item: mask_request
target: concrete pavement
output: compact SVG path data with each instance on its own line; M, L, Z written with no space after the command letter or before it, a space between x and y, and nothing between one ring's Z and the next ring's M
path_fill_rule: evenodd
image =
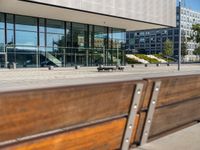
M134 80L139 80L145 78L165 76L187 75L192 74L200 74L200 64L188 64L186 65L182 65L182 70L177 72L177 65L173 65L168 67L165 65L161 65L160 67L156 67L156 65L152 65L149 67L144 67L144 65L137 65L133 68L127 66L124 72L116 71L118 72L97 72L97 67L85 68L80 68L78 71L73 68L56 68L53 70L48 70L47 68L31 69L15 69L17 70L0 69L0 92L31 89L40 88L53 87L64 86L75 85L88 84L101 83L110 82Z
M149 143L137 148L131 149L132 150L200 150L200 124L199 124L192 126L188 128L181 130L172 134L159 139Z

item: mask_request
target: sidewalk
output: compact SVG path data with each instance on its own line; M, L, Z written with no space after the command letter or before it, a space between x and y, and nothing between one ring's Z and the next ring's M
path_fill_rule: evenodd
M195 125L177 132L167 136L154 141L140 147L132 149L130 150L200 150L200 124L196 124L198 125Z

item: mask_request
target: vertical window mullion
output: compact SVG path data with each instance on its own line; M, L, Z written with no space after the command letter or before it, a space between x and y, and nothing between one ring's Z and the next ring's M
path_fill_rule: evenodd
M40 36L39 23L39 18L37 18L37 45L39 48L40 44Z
M4 42L4 48L6 46L7 42L7 21L6 20L7 14L4 14L4 39L5 37Z

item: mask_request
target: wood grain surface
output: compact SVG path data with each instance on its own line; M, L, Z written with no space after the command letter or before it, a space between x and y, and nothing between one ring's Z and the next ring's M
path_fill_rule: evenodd
M172 105L160 109L156 109L153 120L152 125L150 132L150 137L153 137L168 131L173 130L176 128L178 128L186 124L190 124L191 122L195 122L196 120L200 120L200 98L188 101L185 101L185 102Z
M128 113L129 111L136 82L132 81L128 82L110 83L105 84L87 85L82 86L66 87L47 89L25 91L4 93L0 93L0 103L1 107L0 112L0 142L13 139L31 135L48 131L65 127L76 125L93 121L106 118Z
M124 130L125 128L126 120L127 119L124 118L112 121L111 121L93 126L87 127L80 129L55 135L42 138L29 141L10 146L2 148L0 149L3 150L113 150L120 149L122 139Z

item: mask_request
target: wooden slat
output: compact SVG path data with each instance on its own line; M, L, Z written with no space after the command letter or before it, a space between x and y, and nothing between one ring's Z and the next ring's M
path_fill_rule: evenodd
M8 140L31 135L52 130L60 128L67 127L96 120L106 118L123 114L128 113L132 97L136 82L129 81L131 82L110 83L106 84L88 85L79 86L71 87L65 87L57 88L26 91L5 93L0 93L0 107L1 105L0 114L0 142Z
M2 148L1 150L111 150L120 149L121 142L123 135L124 127L125 129L126 119L124 118L100 124L94 126L88 127L73 131L63 133L43 138L25 142L14 145L7 147Z
M163 133L174 129L184 125L200 119L200 99L196 99L189 101L185 101L185 102L168 106L160 109L156 109L153 120L152 125L150 132L150 137L153 137Z
M191 99L200 97L200 76L198 75L195 75L191 76L181 76L175 77L161 78L156 80L162 80L161 89L159 92L157 107L159 107L185 101Z
M133 130L133 132L131 138L131 142L129 143L134 143L135 141L137 131L139 123L139 122L140 117L138 113L135 119L135 124Z
M134 142L130 144L136 144L134 143L139 144L141 139L141 138L144 125L145 121L146 113L145 112L141 112L139 115L139 119L138 126L136 131L136 135L134 139L135 140L131 142Z

